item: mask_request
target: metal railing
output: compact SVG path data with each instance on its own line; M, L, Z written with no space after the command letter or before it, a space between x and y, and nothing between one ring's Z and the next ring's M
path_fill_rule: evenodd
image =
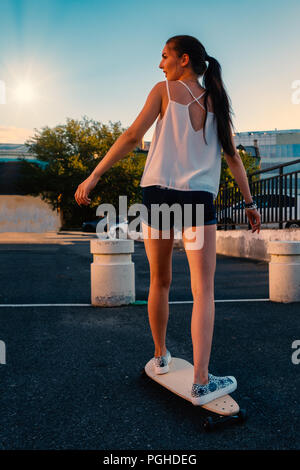
M293 161L250 173L248 176L249 185L251 194L258 207L261 217L261 224L269 224L270 228L289 228L300 227L300 206L299 183L300 169L285 173L285 169L291 165L300 164L300 158ZM238 228L251 228L246 215L244 207L244 199L235 181L227 181L220 185L218 196L215 201L215 205L218 223L216 228L225 230ZM268 176L264 178L260 177L274 170L278 170L280 174Z

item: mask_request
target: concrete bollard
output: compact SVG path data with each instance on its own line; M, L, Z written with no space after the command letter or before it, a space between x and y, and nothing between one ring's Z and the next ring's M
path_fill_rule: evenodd
M94 306L111 307L129 304L135 302L135 275L134 264L131 259L131 255L134 251L134 240L108 239L102 240L98 239L90 240L90 249L93 256L93 262L91 265L91 304Z
M269 265L269 297L271 301L288 303L289 302L300 302L300 241L269 241L268 246L268 252L271 257Z

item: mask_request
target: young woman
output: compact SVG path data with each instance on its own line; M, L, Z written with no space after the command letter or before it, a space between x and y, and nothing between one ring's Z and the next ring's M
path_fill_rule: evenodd
M165 74L166 80L157 83L151 91L142 110L133 123L118 139L88 178L78 186L75 197L78 204L90 204L88 194L96 185L101 177L112 165L132 151L159 115L141 181L143 203L148 209L148 220L142 222L145 247L150 267L150 285L148 301L149 321L155 346L153 365L158 374L168 372L171 355L165 344L169 310L168 300L172 274L172 253L175 227L171 227L169 238L162 237L162 226L151 221L151 204L180 204L184 218L185 204L192 204L192 221L188 227L182 228L182 237L190 269L193 304L191 331L193 345L194 377L191 393L193 405L201 405L235 390L238 384L233 376L216 377L208 372L214 324L214 278L216 263L216 215L213 203L219 188L221 163L221 146L229 167L245 199L246 212L253 231L260 231L260 216L252 199L244 166L234 144L230 104L221 76L221 67L218 61L207 54L205 48L196 38L185 35L171 37L166 43L159 66ZM204 229L204 242L200 249L190 249L190 229L194 233ZM196 225L196 204L204 204L204 222L201 227ZM159 237L153 237L151 229L158 230ZM205 89L200 85L198 79L203 76Z

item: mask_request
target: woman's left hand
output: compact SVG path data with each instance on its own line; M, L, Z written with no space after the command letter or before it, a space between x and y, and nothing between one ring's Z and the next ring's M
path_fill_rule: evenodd
M249 220L249 222L252 228L252 233L256 231L260 232L261 220L261 218L259 212L255 209L246 209L246 214Z
M84 205L88 205L91 201L91 200L88 196L91 190L94 189L100 178L93 175L91 175L79 185L75 193L75 199L79 206L82 204Z

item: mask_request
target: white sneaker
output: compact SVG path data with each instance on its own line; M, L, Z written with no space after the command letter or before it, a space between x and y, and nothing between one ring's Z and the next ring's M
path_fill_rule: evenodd
M208 374L209 383L204 385L193 383L191 392L192 402L195 405L202 405L222 396L229 394L236 390L237 386L237 382L235 377L231 376L219 377L213 376L212 374Z
M167 351L166 355L162 356L154 357L153 360L154 370L156 374L163 374L169 372L169 365L167 365L171 362L172 358L170 353L167 349Z

